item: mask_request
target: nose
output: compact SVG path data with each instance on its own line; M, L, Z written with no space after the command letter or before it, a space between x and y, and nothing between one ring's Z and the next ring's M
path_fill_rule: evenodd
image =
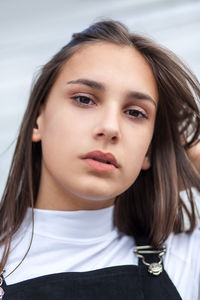
M102 140L106 142L115 143L119 140L121 135L120 132L120 122L118 114L116 112L115 114L111 112L112 113L107 112L107 113L102 114L102 116L98 121L95 128L94 129L94 138L100 140Z

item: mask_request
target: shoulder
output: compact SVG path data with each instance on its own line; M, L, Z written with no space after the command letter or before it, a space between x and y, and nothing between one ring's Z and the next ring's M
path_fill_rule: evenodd
M177 288L184 299L197 299L199 291L198 289L200 282L200 253L199 255L200 247L200 231L197 227L192 233L182 233L176 234L172 233L166 242L167 251L166 255L164 259L164 265L167 272Z
M167 247L168 254L177 257L177 259L179 259L191 264L192 262L198 258L199 261L200 259L199 253L200 247L200 228L196 228L192 233L182 233L176 234L172 233L169 237L166 243Z
M32 228L32 222L30 213L31 212L27 213L22 223L19 228L12 236L11 240L10 249L9 253L13 253L16 254L16 249L21 242L26 240L27 239L28 239L30 244L30 232ZM2 244L0 248L0 258L2 258L4 252L5 244Z

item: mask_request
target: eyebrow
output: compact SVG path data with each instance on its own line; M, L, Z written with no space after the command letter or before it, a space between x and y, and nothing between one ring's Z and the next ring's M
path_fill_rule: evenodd
M132 98L138 100L147 100L151 102L156 108L157 106L156 101L150 96L148 94L136 91L132 91L128 93L128 98Z
M95 80L85 79L79 78L81 79L73 80L66 83L69 84L81 84L89 86L89 87L104 91L105 89L104 85L102 83L94 81Z
M83 78L79 78L81 79L72 80L66 83L69 84L82 84L87 86L101 91L105 91L105 87L102 83L92 80ZM156 101L150 96L147 94L142 92L136 91L131 91L127 93L127 97L130 98L132 98L136 100L147 100L151 102L156 108L157 106Z

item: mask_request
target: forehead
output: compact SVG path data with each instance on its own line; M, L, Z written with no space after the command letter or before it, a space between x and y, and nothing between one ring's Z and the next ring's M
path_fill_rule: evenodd
M86 78L98 81L107 86L111 85L117 88L132 89L136 89L139 91L149 93L154 99L158 99L157 85L154 76L150 67L145 59L134 47L130 46L118 45L106 42L95 42L86 44L79 48L64 65L58 79L69 80L80 78Z

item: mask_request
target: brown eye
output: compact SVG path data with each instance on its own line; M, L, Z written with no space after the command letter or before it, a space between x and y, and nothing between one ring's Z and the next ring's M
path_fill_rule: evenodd
M131 109L124 112L129 115L133 118L137 118L138 119L143 118L148 119L148 116L144 113L141 111L137 109Z
M78 95L79 96L75 96L71 98L79 105L85 106L90 105L91 105L95 104L93 100L86 96Z

